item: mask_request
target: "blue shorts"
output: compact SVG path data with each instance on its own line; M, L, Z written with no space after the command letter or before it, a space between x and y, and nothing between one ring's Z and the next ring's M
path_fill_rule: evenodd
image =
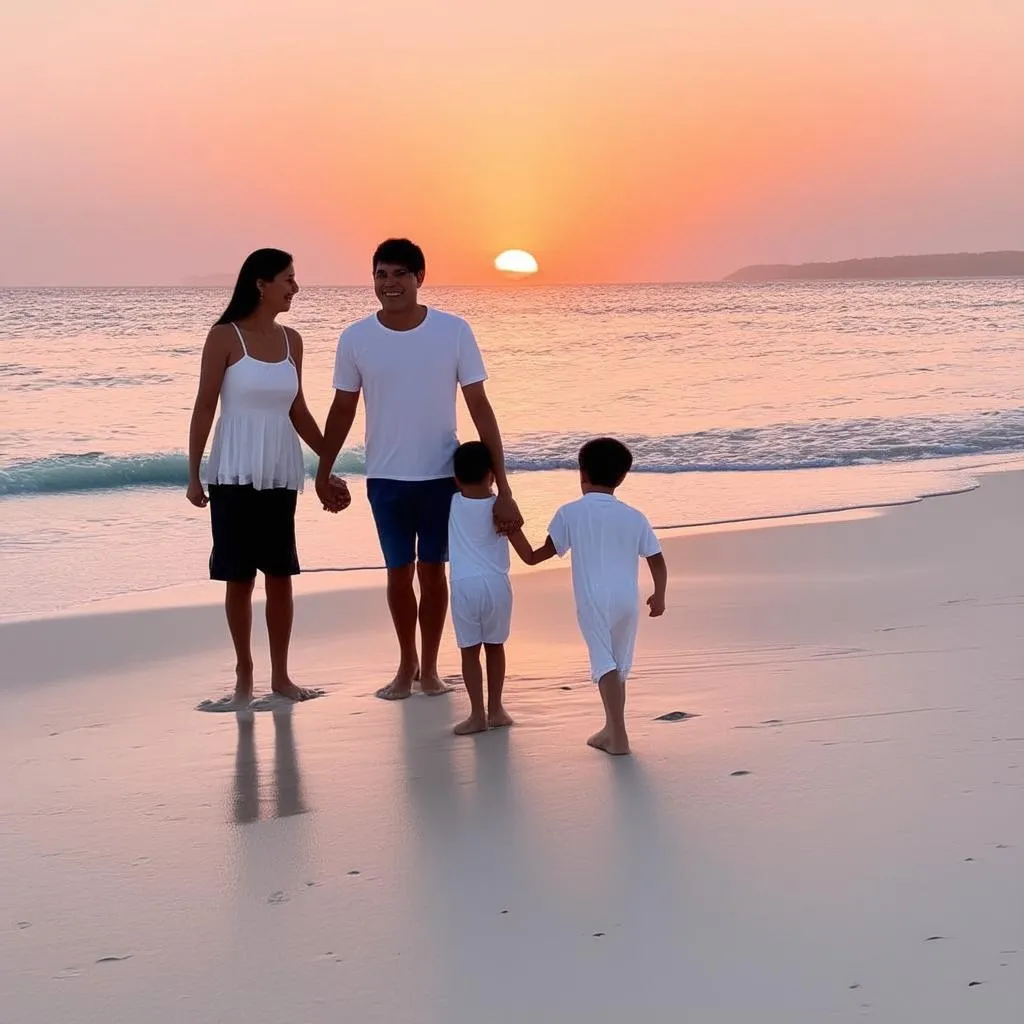
M457 488L453 477L421 481L405 481L377 478L367 479L367 496L373 514L381 548L387 568L397 569L419 561L427 563L445 563L448 559L448 527L451 499Z

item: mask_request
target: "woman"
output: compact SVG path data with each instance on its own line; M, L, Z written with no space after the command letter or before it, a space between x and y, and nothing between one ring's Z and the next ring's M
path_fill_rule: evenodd
M292 576L299 573L294 524L298 490L302 489L305 472L299 437L318 455L324 439L305 402L302 389L302 340L297 332L276 323L276 316L289 310L297 288L291 255L277 249L260 249L245 259L227 309L208 334L203 352L198 391L190 426L188 499L199 508L210 504L213 546L210 562L210 578L226 582L226 615L237 658L235 694L216 704L227 709L251 702L253 694L253 664L251 648L252 598L257 571L264 572L272 686L274 693L300 702L321 693L294 685L288 674L288 655L293 616ZM209 498L200 479L200 465L219 401L222 408L208 462ZM347 507L351 500L344 482L335 477L333 483L334 512Z

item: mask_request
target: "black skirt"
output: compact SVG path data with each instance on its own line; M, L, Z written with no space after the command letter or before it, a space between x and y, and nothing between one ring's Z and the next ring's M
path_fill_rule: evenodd
M295 540L295 519L297 491L281 488L258 490L251 485L210 485L208 489L213 540L213 548L210 559L210 579L232 582L253 581L259 570L268 576L292 576L300 572Z

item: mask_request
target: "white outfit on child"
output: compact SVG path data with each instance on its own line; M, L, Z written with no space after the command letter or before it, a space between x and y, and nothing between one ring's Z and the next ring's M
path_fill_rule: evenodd
M559 557L572 550L572 576L578 623L588 650L592 677L595 682L615 670L624 682L631 670L639 618L638 568L640 558L648 558L661 552L661 547L646 517L611 494L590 491L579 499L560 508L550 524L548 533Z
M473 500L458 493L453 496L449 518L449 552L451 587L451 611L458 647L467 648L482 644L504 644L510 632L512 606L512 592L509 576L510 561L508 539L496 532L493 519L494 497Z

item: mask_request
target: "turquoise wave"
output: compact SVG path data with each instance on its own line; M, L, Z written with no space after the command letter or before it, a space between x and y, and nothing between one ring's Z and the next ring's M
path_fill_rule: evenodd
M961 414L841 420L814 420L741 428L720 428L675 435L618 435L633 450L635 471L657 473L721 472L756 472L909 462L951 457L1024 452L1024 407ZM187 458L181 451L117 456L99 452L60 454L0 466L0 497L156 486L187 486ZM515 438L507 444L508 468L521 472L576 469L576 453L588 435L544 433ZM336 464L336 472L355 476L366 471L362 449L344 451ZM306 451L306 469L311 476L315 470L316 457Z

